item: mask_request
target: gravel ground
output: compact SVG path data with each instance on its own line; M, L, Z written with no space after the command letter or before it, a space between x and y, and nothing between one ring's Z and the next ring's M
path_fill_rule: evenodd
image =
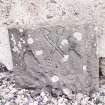
M4 72L3 69L1 73L0 71L0 105L105 105L105 85L102 85L99 89L99 91L95 92L93 92L90 96L82 94L83 93L72 93L68 95L64 94L56 96L56 97L51 95L48 91L44 90L41 90L41 93L39 95L35 95L35 96L30 93L34 92L32 90L20 89L15 88L15 83L14 76L12 72L8 73L10 72Z

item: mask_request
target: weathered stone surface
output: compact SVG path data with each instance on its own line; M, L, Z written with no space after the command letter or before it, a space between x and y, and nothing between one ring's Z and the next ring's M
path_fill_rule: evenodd
M94 25L90 23L85 23L87 24L74 24L63 26L64 25L48 26L44 27L44 26L34 30L20 30L13 28L15 29L9 29L10 38L12 51L14 64L14 69L16 81L16 85L19 87L27 88L31 89L35 89L39 88L40 89L49 86L60 88L66 87L73 91L75 90L77 91L88 92L92 89L97 89L98 87L98 60L96 54L96 35L94 31ZM13 40L15 41L11 40L11 36Z
M8 31L6 27L0 26L0 63L4 64L8 69L8 70L12 70L13 68L12 56L10 47L9 38Z

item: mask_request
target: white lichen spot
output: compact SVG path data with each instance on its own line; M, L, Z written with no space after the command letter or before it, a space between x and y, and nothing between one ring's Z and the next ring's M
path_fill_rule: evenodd
M67 39L63 39L61 42L61 46L62 44L64 46L69 44Z
M22 33L23 31L22 27L21 29L20 27L19 32Z
M83 71L86 71L87 70L87 66L85 65L83 65Z
M28 37L31 37L30 33L29 35L28 33Z
M94 34L91 34L91 37L94 37Z
M29 44L33 44L34 42L33 37L32 39L31 37L27 39L27 43Z
M94 43L94 47L98 46L97 45L97 43Z
M24 44L25 44L25 40L22 38L20 38L20 41Z
M60 48L62 49L62 46L60 44L59 47Z
M59 77L55 75L51 78L51 81L55 83L55 82L59 81Z
M83 40L82 39L82 33L78 32L76 32L73 34L74 38L75 38L79 41Z
M20 53L20 52L17 46L14 46L13 50L12 48L12 51Z
M63 60L62 58L62 62L66 62L69 58L69 55L64 55Z
M22 46L20 40L18 43L18 46L21 50L22 48Z
M26 51L25 47L23 50L24 51Z
M43 54L43 50L38 50L34 53L38 56L39 56Z
M98 29L98 27L94 27L94 30L97 31Z

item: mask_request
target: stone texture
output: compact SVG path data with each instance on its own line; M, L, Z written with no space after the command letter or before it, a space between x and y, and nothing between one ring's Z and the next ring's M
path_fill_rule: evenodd
M103 0L87 0L89 1L81 0L54 0L56 1L48 0L27 0L2 0L0 3L0 24L6 25L6 27L9 27L20 26L32 28L33 27L37 27L41 24L45 25L48 24L61 23L59 22L67 20L70 22L75 22L82 23L92 21L94 21L97 27L97 29L99 36L98 41L97 39L98 45L97 52L99 57L105 57L105 53L104 55L105 49L103 45L105 39L104 35L105 31L105 24L104 20L105 16L105 10L104 5L105 7L105 1ZM95 20L92 20L93 19Z
M2 0L4 1L0 2L0 23L5 24L10 27L11 26L18 26L33 27L37 27L37 25L41 24L45 24L43 23L47 22L47 24L59 23L62 19L62 21L69 20L71 22L79 22L81 23L85 21L90 21L93 17L97 17L95 16L98 15L93 13L96 11L99 13L101 11L96 10L97 9L94 5L96 4L96 0L89 0L88 1L82 0L63 0L54 0L56 1L48 0L13 0ZM97 0L97 1L101 1L99 0Z
M0 26L0 63L4 64L8 69L8 70L12 70L13 68L13 64L11 50L10 45L8 32L7 28L6 28L2 26Z
M98 79L99 76L98 71L98 59L96 53L96 34L94 30L94 24L92 23L85 23L83 24L78 24L58 25L60 24L53 26L40 26L39 28L35 29L30 29L24 30L19 32L19 29L14 28L10 29L9 30L10 39L12 52L13 56L14 68L16 83L17 87L19 87L31 89L41 89L50 86L58 88L68 87L70 91L77 91L88 92L93 89L97 89L99 84ZM61 44L62 40L66 40L66 44L63 45ZM11 38L13 39L15 40L11 40ZM39 52L42 51L41 53Z

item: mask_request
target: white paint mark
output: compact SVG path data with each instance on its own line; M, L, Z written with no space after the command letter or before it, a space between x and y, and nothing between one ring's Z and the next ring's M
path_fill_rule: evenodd
M87 66L85 65L83 65L83 71L86 71L87 70Z
M35 52L37 56L42 55L43 54L43 50L39 50Z
M72 35L79 41L83 40L82 39L82 34L80 32L76 32Z
M69 55L64 55L64 57L62 61L65 62L69 59Z
M61 46L62 44L64 46L69 44L67 39L63 39L61 42Z
M27 40L28 44L33 44L34 41L33 38L28 38Z
M55 75L51 78L52 83L53 82L55 82L59 81L59 77Z

